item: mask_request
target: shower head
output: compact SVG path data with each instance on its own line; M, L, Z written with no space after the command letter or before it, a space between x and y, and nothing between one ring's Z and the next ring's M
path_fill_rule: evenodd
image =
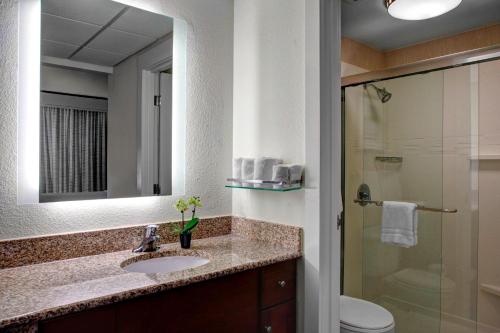
M391 93L386 90L386 88L379 88L373 84L365 84L364 87L366 89L370 86L374 88L376 91L378 98L382 101L380 102L385 103L387 102L391 99L392 95Z

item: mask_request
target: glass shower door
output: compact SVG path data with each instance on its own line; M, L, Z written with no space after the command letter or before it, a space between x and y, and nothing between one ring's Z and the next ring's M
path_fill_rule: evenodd
M433 73L384 81L357 88L361 95L362 127L358 150L361 181L370 187L372 200L413 202L430 207L442 207L443 117L443 72ZM367 205L362 210L362 297L386 307L394 316L398 333L439 332L441 299L441 214L433 212L418 212L418 245L409 249L381 243L381 226L382 208L374 205Z
M362 298L382 305L394 315L397 333L473 333L477 332L478 281L478 65L471 65L377 82L372 85L360 85L346 88L344 104L345 134L345 168L344 291L346 295ZM371 200L413 202L426 207L459 209L455 214L418 210L418 245L408 248L381 243L382 208L373 204L362 206L354 202L361 184L365 184L370 188Z

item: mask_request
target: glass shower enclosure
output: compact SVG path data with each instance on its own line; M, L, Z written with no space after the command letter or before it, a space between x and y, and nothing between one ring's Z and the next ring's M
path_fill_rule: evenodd
M369 82L343 88L344 142L344 274L343 284L344 294L365 299L382 305L394 315L397 333L462 333L471 333L477 330L478 187L478 64L373 82ZM418 210L418 244L410 249L381 243L382 208L374 203L362 205L354 201L368 190L372 201L396 201L413 202L424 207L437 208L430 211Z

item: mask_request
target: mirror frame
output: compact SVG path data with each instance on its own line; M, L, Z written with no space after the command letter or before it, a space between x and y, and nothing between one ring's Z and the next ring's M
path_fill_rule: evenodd
M40 139L40 78L41 56L41 0L20 0L18 4L19 19L18 52L17 135L17 201L18 205L39 203L39 193ZM172 72L172 191L172 195L183 195L185 191L185 180L186 160L185 156L186 138L186 109L187 81L186 77L187 67L187 22L160 11L154 12L158 14L172 17L174 22ZM135 5L134 1L120 0L122 4L152 12L151 8L142 8Z

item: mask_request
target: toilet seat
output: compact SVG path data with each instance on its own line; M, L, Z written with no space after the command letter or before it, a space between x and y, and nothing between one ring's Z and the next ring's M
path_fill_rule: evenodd
M367 301L346 296L340 296L340 327L349 331L363 333L381 333L390 332L394 327L394 319L391 313L382 307L376 304Z

